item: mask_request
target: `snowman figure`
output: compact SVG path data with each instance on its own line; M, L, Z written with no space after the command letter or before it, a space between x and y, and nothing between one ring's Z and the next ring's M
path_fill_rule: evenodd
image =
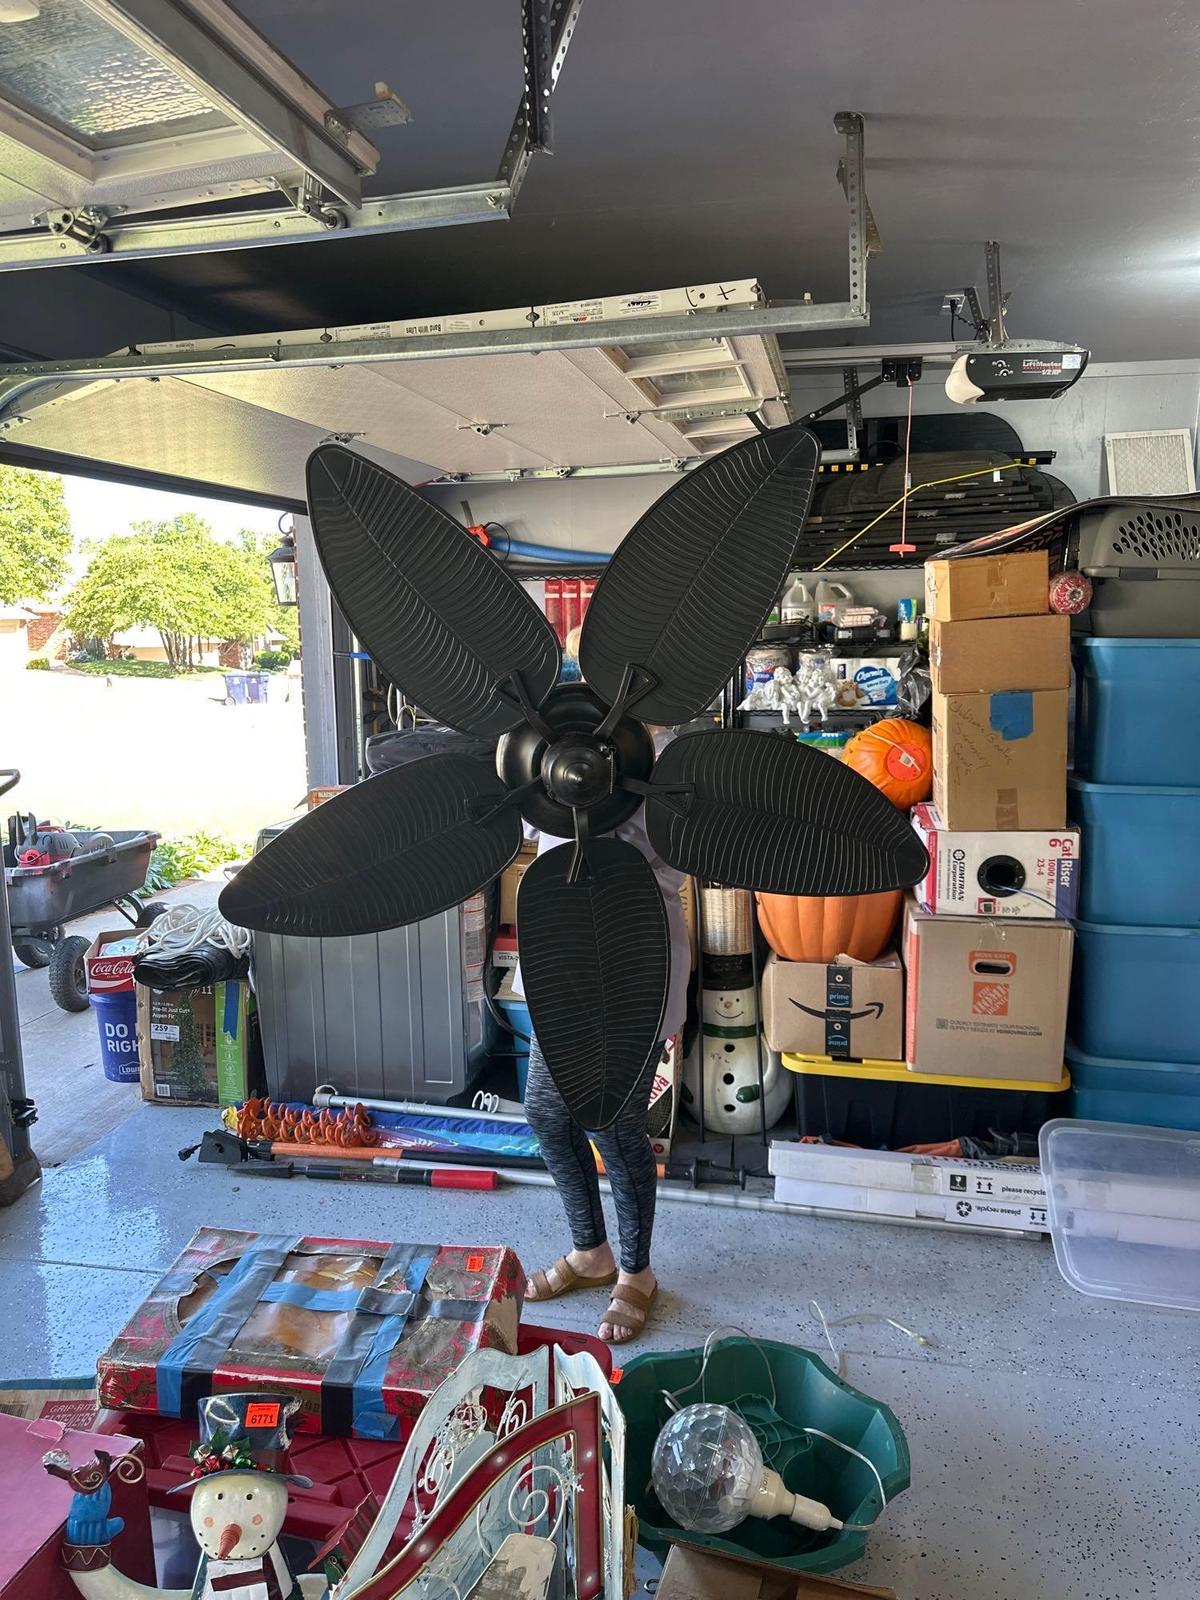
M300 1402L269 1394L234 1393L209 1396L200 1402L200 1439L190 1450L194 1465L191 1478L172 1492L192 1491L190 1522L202 1554L195 1582L191 1591L152 1589L128 1580L111 1564L108 1543L96 1543L97 1511L88 1496L77 1493L68 1517L63 1559L78 1589L89 1600L321 1600L328 1589L323 1575L294 1578L278 1542L288 1506L288 1483L310 1488L311 1479L287 1472L288 1424Z
M703 1073L704 1127L710 1132L729 1135L758 1134L762 1124L758 1073L759 1023L757 992L745 973L746 986L704 990L702 996L702 1049L698 1062L692 1054L685 1065L685 1086L693 1111L699 1116L699 1074ZM772 1127L784 1113L792 1091L778 1055L770 1052L763 1040L762 1051L766 1127Z

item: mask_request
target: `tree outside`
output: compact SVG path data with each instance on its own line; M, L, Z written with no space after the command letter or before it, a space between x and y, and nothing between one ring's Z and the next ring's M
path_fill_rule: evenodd
M108 538L96 551L84 575L67 597L66 624L77 635L110 641L115 633L138 626L158 631L171 671L190 672L198 662L201 640L215 638L241 645L244 665L249 665L255 642L276 631L294 648L295 614L277 606L266 560L266 539L245 530L236 544L216 539L206 521L192 513L183 513L167 521L134 523L129 533Z
M41 472L0 465L0 604L14 604L23 600L47 600L65 578L72 549L72 533L61 479Z

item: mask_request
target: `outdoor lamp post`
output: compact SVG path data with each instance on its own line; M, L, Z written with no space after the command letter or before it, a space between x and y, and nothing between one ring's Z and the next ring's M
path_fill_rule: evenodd
M294 607L298 605L296 574L296 551L294 535L290 530L282 533L281 544L269 554L268 559L277 600L280 606Z

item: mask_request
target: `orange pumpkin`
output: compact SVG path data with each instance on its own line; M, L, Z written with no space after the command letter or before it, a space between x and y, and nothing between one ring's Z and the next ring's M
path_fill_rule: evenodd
M868 779L900 809L906 810L928 798L932 790L933 768L931 736L927 728L915 722L898 718L890 718L875 722L858 732L847 742L843 754L844 763Z
M802 897L762 893L757 895L759 923L771 948L783 959L803 962L830 963L841 953L863 961L874 961L887 949L899 915L902 895L898 889L858 896Z

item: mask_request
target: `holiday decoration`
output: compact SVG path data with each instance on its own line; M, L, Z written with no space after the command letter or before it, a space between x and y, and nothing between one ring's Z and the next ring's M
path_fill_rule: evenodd
M850 738L843 753L843 764L864 776L902 811L928 798L932 791L933 767L931 735L923 725L902 718L886 718L870 725Z
M896 927L903 895L896 889L872 895L833 897L756 896L759 924L771 948L784 960L828 964L844 954L857 961L874 961L886 951Z
M747 889L802 894L863 893L912 884L928 866L920 842L857 774L794 741L743 730L684 733L657 754L649 724L677 727L702 714L752 646L796 556L820 460L817 438L801 424L758 433L688 472L644 513L605 566L578 640L583 683L558 683L561 652L554 630L527 592L467 530L410 485L340 444L322 444L307 463L308 500L316 548L338 606L381 674L426 712L464 735L499 739L494 770L460 749L380 773L305 815L250 859L221 894L221 910L230 922L258 931L320 938L376 932L434 916L487 887L518 854L524 822L573 843L547 851L525 872L520 891L519 942L526 1001L548 1067L575 1120L589 1129L612 1125L658 1050L670 978L669 937L661 895L647 858L612 832L641 811L654 853L682 873Z
M262 1139L292 1144L326 1145L339 1149L362 1149L376 1147L381 1140L363 1104L334 1111L327 1107L317 1112L310 1108L276 1103L265 1097L251 1097L236 1111L235 1130L240 1137L248 1141Z
M747 957L741 981L747 986L713 990L705 989L702 996L702 1050L699 1063L693 1054L685 1063L685 1097L698 1120L703 1102L703 1125L708 1131L721 1134L755 1134L777 1123L791 1098L790 1080L777 1055L772 1055L760 1033L758 995L750 980L750 964ZM760 1091L759 1073L760 1051L763 1077Z
M301 1402L293 1424L298 1429L376 1439L405 1439L428 1397L471 1351L482 1347L514 1351L525 1278L513 1252L497 1247L456 1247L313 1238L202 1228L97 1363L100 1403L115 1408L186 1417L203 1396L264 1385Z

